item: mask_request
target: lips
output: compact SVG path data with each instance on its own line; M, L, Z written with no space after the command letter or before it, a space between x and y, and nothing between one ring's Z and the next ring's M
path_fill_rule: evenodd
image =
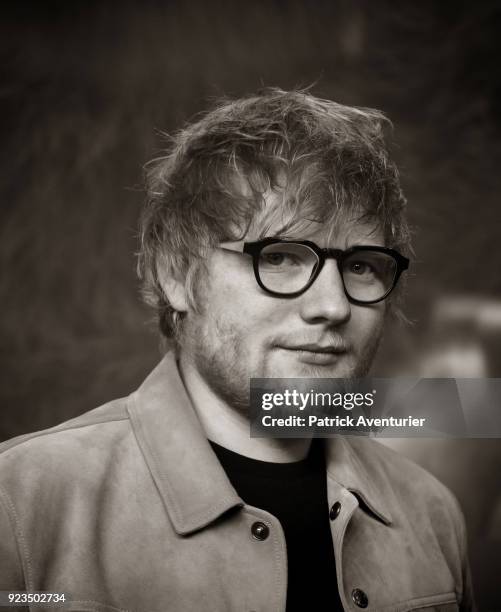
M322 344L312 343L279 347L283 350L294 356L300 362L313 365L334 365L347 350L347 346L343 343L327 344Z
M305 351L315 353L319 353L338 354L342 353L346 351L346 347L343 345L330 345L308 344L303 345L291 346L282 347L288 349L286 350Z

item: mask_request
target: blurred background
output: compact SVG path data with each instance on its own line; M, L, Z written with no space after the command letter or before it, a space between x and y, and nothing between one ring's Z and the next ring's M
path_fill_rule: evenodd
M416 254L411 270L406 311L412 325L390 328L376 374L466 377L501 377L501 133L501 4L496 1L355 1L153 2L134 2L23 2L4 9L0 30L2 119L4 124L1 154L1 252L0 440L56 424L134 389L159 359L159 344L152 315L141 303L135 272L137 220L142 202L142 164L161 150L158 130L173 131L219 96L248 94L265 85L289 88L313 84L313 93L342 103L382 108L395 123L395 151L408 201ZM415 440L388 442L438 476L458 496L468 523L473 571L480 610L500 610L501 484L501 440Z

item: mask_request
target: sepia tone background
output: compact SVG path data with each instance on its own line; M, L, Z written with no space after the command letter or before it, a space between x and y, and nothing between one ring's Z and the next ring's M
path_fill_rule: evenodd
M3 121L0 226L1 279L0 440L50 426L133 390L160 357L159 344L151 313L141 304L135 270L138 216L142 202L142 164L162 149L159 129L170 133L221 95L238 96L269 85L285 88L310 86L315 94L344 103L382 108L394 122L395 151L408 201L416 254L411 269L406 312L411 325L389 329L377 374L386 375L501 377L501 143L500 4L495 1L291 1L267 2L105 2L27 3L5 10L0 28L2 78L0 91ZM433 472L452 489L461 502L468 523L474 580L481 610L500 610L501 485L501 440L410 440L391 443Z

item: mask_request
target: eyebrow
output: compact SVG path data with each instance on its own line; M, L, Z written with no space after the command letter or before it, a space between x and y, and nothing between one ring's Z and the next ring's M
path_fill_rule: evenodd
M292 237L286 234L275 234L271 235L265 235L259 236L258 240L269 239L284 240L294 242L302 242L307 241L312 242L321 248L319 244L313 239L306 237ZM345 248L351 248L361 246L367 247L368 246L387 248L386 241L382 240L382 241L373 242L370 236L366 241L362 241L358 240ZM242 243L247 241L243 240Z

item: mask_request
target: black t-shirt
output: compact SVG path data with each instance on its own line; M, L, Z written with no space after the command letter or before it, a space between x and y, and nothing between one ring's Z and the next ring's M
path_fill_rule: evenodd
M265 510L275 516L281 523L286 538L288 569L287 612L326 611L334 612L343 610L339 597L336 578L335 560L329 521L324 454L322 440L315 440L307 457L301 461L289 463L271 463L248 458L210 442L230 481L246 504Z

